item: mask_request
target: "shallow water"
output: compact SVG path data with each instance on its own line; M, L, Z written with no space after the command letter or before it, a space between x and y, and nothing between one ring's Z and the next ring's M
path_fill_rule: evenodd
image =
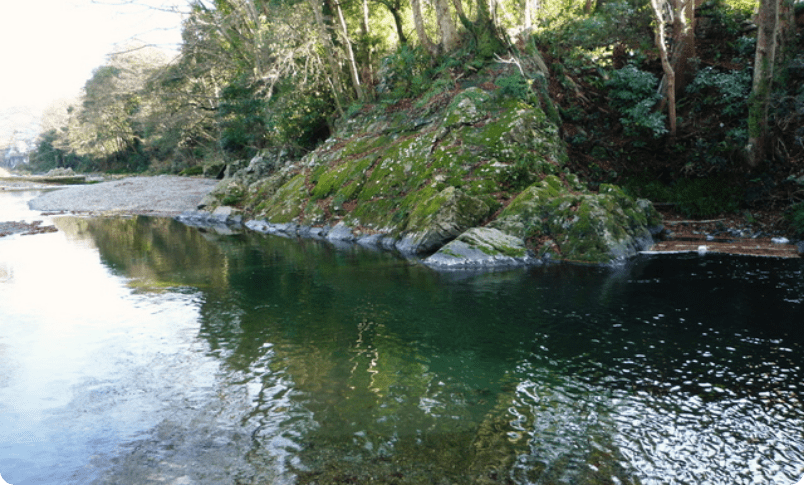
M11 484L162 483L185 484L495 483L536 484L792 484L804 474L804 406L802 402L802 262L719 256L643 257L620 269L555 266L490 273L440 273L386 253L250 234L216 235L160 218L94 219L54 217L59 233L0 238L0 474ZM0 194L0 220L40 220L23 203L34 194Z

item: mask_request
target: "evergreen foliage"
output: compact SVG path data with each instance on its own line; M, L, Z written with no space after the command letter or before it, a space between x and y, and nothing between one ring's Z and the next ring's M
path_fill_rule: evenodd
M658 81L653 74L640 70L631 64L613 72L611 78L606 84L609 89L610 105L624 116L621 121L627 133L636 136L640 130L645 130L651 133L656 138L667 132L665 125L666 118L664 114L653 109L662 98L656 89Z

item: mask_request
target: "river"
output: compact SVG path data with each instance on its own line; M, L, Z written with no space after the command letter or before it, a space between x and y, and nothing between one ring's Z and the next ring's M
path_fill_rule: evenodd
M0 474L10 484L653 484L793 484L804 475L804 331L804 262L791 260L706 255L642 256L619 268L555 265L496 272L438 272L391 254L353 246L244 233L223 235L159 218L91 218L44 216L26 209L33 192L0 193L0 221L43 220L60 228L54 233L0 238Z

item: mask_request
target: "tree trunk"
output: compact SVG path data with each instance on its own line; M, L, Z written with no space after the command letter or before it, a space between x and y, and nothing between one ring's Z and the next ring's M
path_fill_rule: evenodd
M455 9L457 15L459 19L466 18L465 14L463 9L462 0L453 0L453 5Z
M791 54L790 50L794 48L796 33L796 25L794 0L781 0L779 6L779 41L777 56L780 60L785 59Z
M675 73L671 64L666 44L665 33L666 21L665 21L663 0L651 0L651 4L657 24L655 35L655 43L659 51L664 74L664 81L660 86L663 84L668 107L668 117L670 136L676 136L677 127L675 85Z
M695 0L674 0L675 4L673 6L675 10L673 29L674 37L674 43L672 57L672 65L675 76L675 92L677 96L682 94L687 85L692 81L694 75L691 71L689 60L696 56L695 25Z
M331 0L340 25L344 48L349 66L349 70L352 82L353 88L360 102L364 100L364 96L361 84L354 51L352 47L352 43L348 34L348 29L339 0Z
M749 134L748 144L746 148L747 162L750 167L755 167L765 159L767 151L768 127L768 112L777 47L779 28L779 6L780 0L761 0L757 18L758 27L752 91L749 97L749 112L748 116Z
M373 46L370 37L371 33L369 21L369 7L368 0L362 0L361 30L365 51L365 60L366 64L365 68L367 72L367 78L364 78L364 82L369 83L373 82L374 77L373 68Z
M340 101L342 96L338 62L334 55L334 47L323 16L321 0L308 0L308 3L312 8L319 32L319 36L324 48L330 70L330 76L328 76L328 81L333 92L333 96L340 113L343 114L342 105Z
M454 21L450 12L448 0L435 0L435 7L439 33L441 37L440 44L440 51L443 53L451 52L457 45L458 38Z
M403 29L403 24L401 15L399 9L391 9L389 8L394 19L395 24L397 33L399 40L400 45L405 45L408 41Z
M533 15L533 0L524 0L523 19L522 27L524 32L529 33L533 27L533 23L532 19Z
M675 76L675 84L674 93L677 98L682 95L687 85L692 81L694 77L689 60L696 56L696 43L694 31L695 0L670 0L673 11L673 47L670 53L670 64ZM660 91L665 92L668 84L668 79L666 75L662 78L660 85ZM659 4L669 0L660 0ZM665 101L663 99L662 108Z
M421 8L420 0L411 0L412 11L415 29L421 46L432 55L436 55L437 51L436 46L426 33Z

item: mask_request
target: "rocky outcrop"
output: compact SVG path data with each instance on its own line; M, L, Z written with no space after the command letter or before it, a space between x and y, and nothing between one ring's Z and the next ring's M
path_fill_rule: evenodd
M333 241L353 241L395 249L407 254L424 255L436 252L425 261L437 267L489 266L532 263L552 259L608 264L628 257L651 242L651 228L661 221L649 201L634 201L615 186L603 185L598 192L590 192L564 166L566 155L556 127L545 115L536 100L511 99L494 90L471 87L462 91L425 94L418 104L404 110L390 110L378 105L372 112L344 121L334 136L315 151L296 161L283 154L265 153L247 163L233 164L217 188L202 203L208 211L220 206L233 206L249 220L245 225L257 231L327 238Z

